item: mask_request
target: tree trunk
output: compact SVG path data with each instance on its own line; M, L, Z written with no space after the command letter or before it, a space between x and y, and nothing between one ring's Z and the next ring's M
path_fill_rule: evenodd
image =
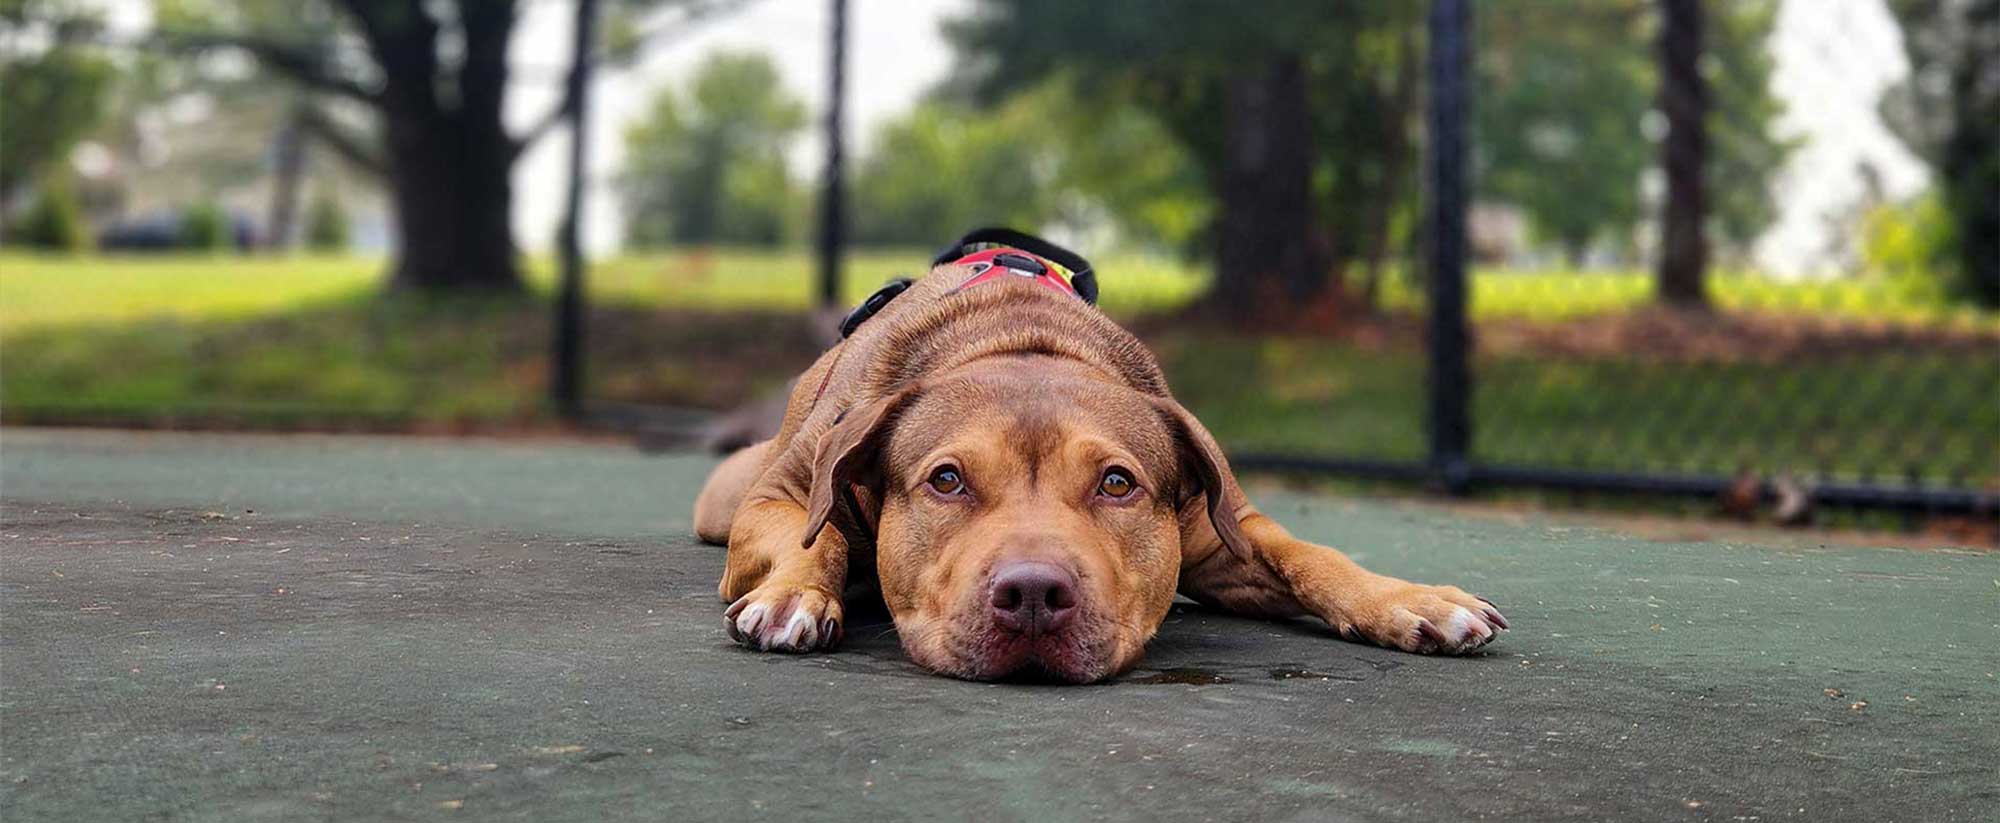
M819 215L817 302L821 309L833 309L840 305L841 268L846 226L845 163L843 127L846 98L845 67L847 46L848 16L848 0L832 0L830 12L832 19L827 113L825 123L826 161Z
M1669 126L1660 157L1667 186L1655 287L1659 299L1669 305L1686 308L1706 307L1705 276L1708 251L1703 229L1707 211L1705 189L1707 88L1698 68L1702 51L1702 0L1660 0L1662 23L1659 45L1659 104Z
M1422 69L1417 58L1419 51L1413 30L1405 30L1400 39L1396 80L1381 117L1382 169L1380 190L1373 194L1373 208L1369 209L1369 243L1365 262L1366 277L1361 304L1371 311L1379 309L1380 287L1391 242L1392 216L1403 196L1410 169L1411 134L1409 121L1418 104L1418 82Z
M305 168L304 117L303 104L299 104L289 113L273 139L273 180L272 197L267 214L263 244L266 249L280 251L291 247L299 201L300 183Z
M1952 123L1943 146L1940 166L1944 173L1943 192L1955 222L1961 291L1984 307L2000 307L2000 60L1991 49L1979 46L1981 38L1975 33L1950 68ZM2000 29L2000 9L1989 5L1968 7L1961 23L1972 32L1986 32L1984 42L1991 43Z
M437 114L428 117L394 116L386 118L390 175L399 247L391 282L394 288L473 290L517 290L522 285L511 235L511 146L504 140L480 139L481 129L466 126L463 117Z
M482 0L457 4L462 38L456 74L440 70L439 24L421 4L405 0L341 0L359 24L384 75L379 97L399 248L391 279L391 287L432 290L511 291L523 288L511 232L511 170L517 149L501 118L507 75L506 52L515 18L513 0Z
M1323 251L1315 238L1311 186L1313 166L1312 139L1303 63L1298 57L1280 57L1247 69L1229 81L1225 155L1221 178L1221 206L1216 281L1205 302L1231 321L1252 321L1290 314L1328 298L1330 290Z

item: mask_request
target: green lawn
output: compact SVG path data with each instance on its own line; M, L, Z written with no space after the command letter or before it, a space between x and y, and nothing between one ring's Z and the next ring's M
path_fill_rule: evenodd
M1782 282L1744 272L1717 271L1709 281L1713 301L1723 309L1859 319L1996 327L1996 315L1947 300L1935 281L1917 283L1866 278L1808 282ZM1620 312L1650 303L1653 276L1643 271L1526 271L1483 268L1474 270L1470 307L1474 318L1516 318L1549 321ZM1415 309L1422 307L1422 298L1408 279L1395 279L1385 294L1388 306Z
M155 257L51 257L0 253L0 336L48 326L163 319L197 322L238 319L283 311L332 299L355 298L378 290L387 261L353 257L247 257L187 255ZM810 307L815 263L804 252L721 251L617 258L592 266L588 287L594 301L607 304L713 310L802 310ZM1184 302L1199 292L1206 278L1198 269L1180 263L1144 258L1113 258L1097 264L1117 274L1117 290L1106 289L1106 308L1125 314L1167 308ZM858 252L845 262L844 301L856 302L893 276L918 274L928 267L929 252L911 250ZM540 294L553 288L552 264L537 259L529 264L530 285Z
M0 335L8 336L45 326L99 324L155 319L201 322L236 319L293 310L300 306L373 289L379 281L383 261L348 257L249 258L213 256L117 257L79 258L0 254Z
M285 311L303 304L370 293L379 286L386 261L366 258L297 256L272 258L188 255L157 257L51 257L0 252L0 335L46 326L164 318L197 321L240 318ZM604 303L696 309L800 310L810 306L814 262L804 251L725 251L618 257L594 265L589 275L592 299ZM1997 327L2000 316L1945 301L1934 289L1867 279L1800 284L1722 272L1711 281L1717 302L1724 308ZM1528 272L1480 268L1473 279L1472 312L1476 318L1562 319L1621 311L1647 303L1651 281L1642 271ZM1109 256L1097 260L1107 310L1121 317L1176 307L1201 292L1208 278L1201 266L1177 260L1137 256ZM844 299L856 302L890 277L921 272L928 264L929 252L907 250L856 252L845 263ZM1420 309L1422 294L1409 277L1398 275L1386 279L1383 304L1392 309ZM554 278L549 262L537 260L529 264L531 285L540 293L549 290Z
M1899 481L1913 472L1927 482L1980 486L2000 480L2000 350L1972 359L1961 353L1886 351L1784 363L1686 363L1496 355L1475 361L1475 451L1482 461L1595 469L1731 473L1743 468L1851 478L1870 475ZM1336 344L1316 340L1181 336L1153 340L1176 390L1231 450L1415 460L1425 455L1423 352Z
M317 426L457 427L541 423L548 340L547 265L533 265L534 295L509 298L433 300L379 293L382 261L353 258L48 258L0 254L0 415L9 422ZM1869 471L1978 485L2000 473L2000 345L1966 351L1892 347L1790 359L1784 362L1663 362L1613 353L1564 357L1489 354L1478 361L1477 449L1483 459L1596 467L1729 471L1741 466L1854 475ZM592 269L591 384L596 399L724 408L778 386L817 353L818 342L797 313L809 305L811 258L801 253L720 252L612 259ZM1423 355L1413 341L1370 343L1179 331L1146 323L1178 391L1232 448L1407 459L1422 454ZM1803 285L1724 275L1713 281L1719 302L1732 309L1904 322L1987 333L2000 328L1995 314L1968 312L1918 290L1865 280ZM1616 313L1646 302L1643 274L1479 272L1473 284L1475 318L1549 324ZM1170 261L1112 257L1099 261L1106 310L1127 319L1180 306L1205 286L1199 269ZM888 277L922 270L925 252L860 253L847 262L846 299L855 301ZM1419 302L1406 280L1393 277L1385 301L1394 308Z

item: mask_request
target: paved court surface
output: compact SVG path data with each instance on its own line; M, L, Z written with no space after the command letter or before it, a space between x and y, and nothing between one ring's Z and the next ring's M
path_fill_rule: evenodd
M1073 687L972 684L925 676L904 661L887 626L852 626L839 654L780 658L736 650L722 633L714 587L721 555L689 539L687 508L710 461L590 445L338 437L248 437L7 430L0 439L0 820L649 819L1074 820L2000 820L2000 555L1798 544L1668 543L1551 521L1467 518L1420 506L1265 492L1263 506L1304 535L1346 547L1382 571L1462 584L1501 603L1516 628L1481 658L1426 659L1340 642L1314 626L1253 623L1182 606L1169 618L1143 669L1109 686Z

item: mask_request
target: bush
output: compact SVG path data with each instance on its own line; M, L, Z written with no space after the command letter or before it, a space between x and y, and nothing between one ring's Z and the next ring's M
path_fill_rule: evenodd
M1862 260L1870 272L1885 279L1899 291L1944 299L1959 281L1953 218L1938 195L1931 193L1909 202L1876 206L1866 217L1863 224Z
M309 205L305 230L305 245L312 251L332 252L345 251L350 244L349 217L338 197L329 189L322 188Z
M212 201L205 201L188 207L182 216L179 237L180 246L192 249L220 249L231 244L233 240L230 220L225 211Z
M23 217L13 233L13 241L27 247L64 252L77 252L86 250L91 246L80 203L73 189L66 182L52 181L42 188L34 204Z

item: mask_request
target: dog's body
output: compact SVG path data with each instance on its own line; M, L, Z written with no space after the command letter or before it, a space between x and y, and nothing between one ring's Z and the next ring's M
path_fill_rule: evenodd
M1172 399L1157 363L1140 342L1083 301L1019 277L966 286L973 269L942 264L823 355L798 381L777 436L732 455L715 470L694 507L695 530L703 540L730 547L720 590L730 635L753 649L800 652L832 646L841 637L842 593L852 577L876 576L908 653L922 666L952 676L991 679L1031 667L1072 682L1097 680L1131 668L1163 619L1176 591L1223 609L1264 617L1318 616L1346 637L1417 652L1464 652L1486 644L1506 623L1491 604L1455 588L1418 585L1366 572L1337 551L1299 541L1248 504L1211 436Z

